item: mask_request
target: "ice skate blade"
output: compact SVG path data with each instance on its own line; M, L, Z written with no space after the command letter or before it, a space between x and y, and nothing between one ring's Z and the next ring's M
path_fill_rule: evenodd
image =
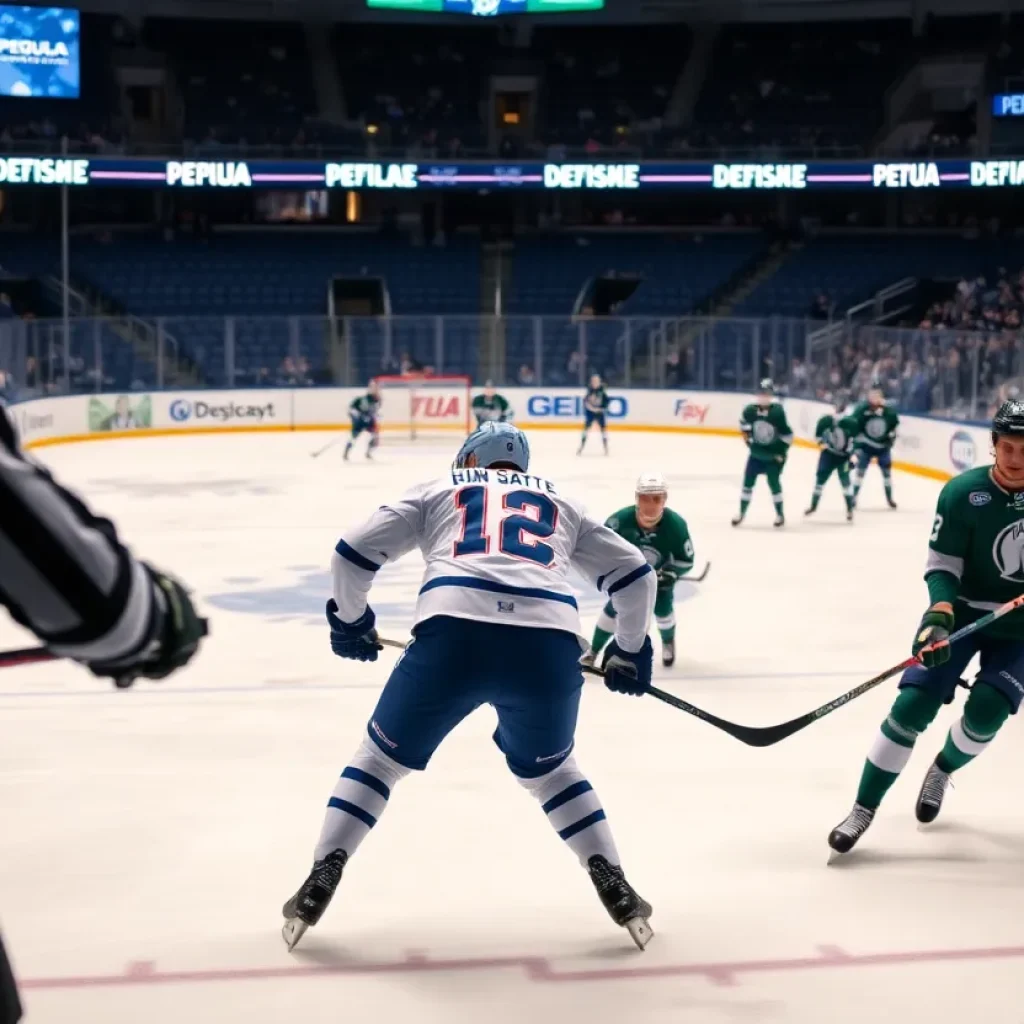
M634 918L625 924L626 929L637 946L640 950L644 950L654 935L653 931L647 919L643 918Z
M301 939L308 927L306 923L297 918L293 918L286 921L282 928L282 936L287 946L289 951L293 950Z

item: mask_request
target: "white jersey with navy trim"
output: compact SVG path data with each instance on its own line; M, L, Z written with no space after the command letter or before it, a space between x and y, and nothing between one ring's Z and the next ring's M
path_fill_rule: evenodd
M386 561L395 560L418 546L427 564L416 606L416 623L440 615L527 627L560 629L583 637L576 600L567 576L571 565L610 597L616 610L616 640L625 651L639 651L647 634L656 588L655 577L640 551L586 513L580 504L559 494L555 484L544 478L510 469L454 469L446 477L412 488L397 502L380 507L362 526L344 533L332 559L334 594L342 621L353 622L363 614L374 575Z

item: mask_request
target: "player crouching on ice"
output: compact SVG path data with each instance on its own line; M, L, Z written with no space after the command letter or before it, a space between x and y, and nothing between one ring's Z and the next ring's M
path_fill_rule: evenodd
M510 424L487 423L467 438L447 476L411 489L398 501L381 507L363 525L345 533L332 558L334 596L326 605L333 652L344 658L375 662L381 649L367 595L380 566L419 547L426 562L411 642L395 665L368 724L367 734L331 794L309 877L283 909L285 942L293 949L308 926L316 924L328 906L348 861L383 813L395 784L412 771L425 769L437 746L464 718L485 703L495 708L499 722L493 738L517 781L536 798L555 831L579 859L614 922L626 928L641 949L650 941L652 908L627 883L601 802L572 755L582 682L580 621L567 575L571 565L602 587L616 606L616 634L603 659L606 685L613 691L642 696L651 686L652 648L647 632L655 593L655 574L636 548L586 514L577 502L562 496L554 483L530 473L527 436Z
M959 720L950 729L943 748L927 772L916 803L916 817L925 824L937 818L951 775L986 750L1009 716L1016 713L1024 696L1024 611L1016 611L951 647L946 641L953 629L970 624L997 606L1020 595L1024 575L1024 401L1004 402L991 423L995 464L969 470L947 483L940 492L930 540L925 576L931 603L920 624L911 649L922 661L904 672L899 694L868 755L852 812L830 834L828 843L838 854L850 851L870 825L881 802L909 760L917 737L930 726L943 703L952 702L960 677L975 654L980 654L980 669Z
M744 473L739 514L731 521L733 526L739 526L744 520L751 501L753 488L759 475L764 474L767 479L776 513L774 527L781 527L785 524L781 483L781 475L794 437L781 404L776 401L774 383L769 379L763 379L760 384L755 402L746 406L741 416L740 428L749 453Z
M685 519L667 507L668 490L664 477L657 473L646 473L637 480L635 495L635 505L621 509L606 521L606 526L639 549L656 573L657 587L654 614L662 642L662 664L669 668L675 661L675 638L674 589L676 582L694 567L694 550ZM590 650L583 658L583 664L593 665L596 657L614 633L616 611L610 600L599 615Z
M345 448L343 458L347 461L356 441L362 432L367 431L371 434L366 456L368 459L372 459L372 453L379 443L379 426L377 417L381 402L379 387L375 381L371 381L366 394L356 398L349 404L349 411L352 427L352 435Z

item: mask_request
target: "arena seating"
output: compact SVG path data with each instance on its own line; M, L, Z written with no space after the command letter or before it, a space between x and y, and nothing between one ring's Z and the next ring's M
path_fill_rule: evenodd
M485 138L479 104L484 92L484 77L498 48L497 32L481 26L381 25L344 23L335 29L334 47L350 119L362 121L377 128L375 140L382 150L411 147L444 155L484 147Z
M696 122L714 145L748 147L764 144L826 150L863 146L882 124L884 93L915 57L909 19L888 21L779 23L736 25L724 27L696 111Z
M542 104L545 141L575 147L595 146L611 147L635 145L634 132L646 134L659 126L675 84L685 64L692 41L690 30L682 24L618 26L614 28L590 26L541 26L534 31L530 54L543 60L544 90Z
M852 305L870 298L880 289L908 277L956 280L962 276L992 275L1006 259L1013 265L1017 260L1013 247L955 237L920 237L877 236L860 239L853 237L825 237L810 241L789 255L777 272L759 285L732 312L738 315L763 316L771 315L800 317L809 316L815 297L825 294L840 314Z
M148 46L167 55L185 102L185 138L194 142L290 143L298 136L306 118L316 114L315 95L303 28L298 23L239 21L195 20L175 18L148 18L145 23L145 40Z
M572 354L579 350L582 338L580 324L569 316L586 281L607 272L641 275L644 283L619 311L623 316L638 317L630 343L635 353L644 350L649 332L660 330L663 322L691 313L767 246L762 236L754 233L680 237L621 233L523 239L516 244L511 290L506 307L508 313L552 317L543 324L545 382L581 380L580 374L593 370L619 380L624 370L625 342L621 325L593 321L584 328L587 352L585 364ZM534 365L535 324L514 319L506 329L506 357L508 366Z
M164 317L166 330L199 367L207 383L224 382L224 329L219 317L235 315L235 368L247 379L271 378L289 352L307 360L312 378L327 365L328 349L324 325L329 283L333 275L384 277L397 321L391 326L393 354L409 351L419 362L434 363L435 330L424 329L422 314L474 314L479 309L480 251L476 240L456 238L446 247L418 248L373 236L267 234L217 237L208 242L125 239L114 246L84 241L73 248L74 271L129 310L147 320ZM452 372L469 362L466 372L474 372L479 326L471 316L453 322L454 337L445 339ZM356 327L353 343L356 370L363 376L380 371L382 327L367 324ZM402 313L421 315L417 324L399 319ZM295 328L277 318L296 317Z

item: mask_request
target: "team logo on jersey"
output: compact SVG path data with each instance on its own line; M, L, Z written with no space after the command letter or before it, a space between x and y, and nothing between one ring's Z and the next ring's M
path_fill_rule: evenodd
M765 445L771 444L775 440L777 433L775 426L766 420L758 420L753 425L752 431L754 443Z
M991 502L992 498L990 493L982 491L976 491L969 494L969 502L976 507L981 507Z
M500 599L497 603L497 610L501 613L515 613L515 601L501 601Z
M874 416L867 420L865 427L866 434L873 440L881 440L888 432L888 428L884 418L879 416Z
M655 548L641 545L639 549L644 556L648 564L653 567L656 567L660 559L660 552Z
M1003 579L1024 583L1024 518L1004 528L997 536L993 546L992 557Z

